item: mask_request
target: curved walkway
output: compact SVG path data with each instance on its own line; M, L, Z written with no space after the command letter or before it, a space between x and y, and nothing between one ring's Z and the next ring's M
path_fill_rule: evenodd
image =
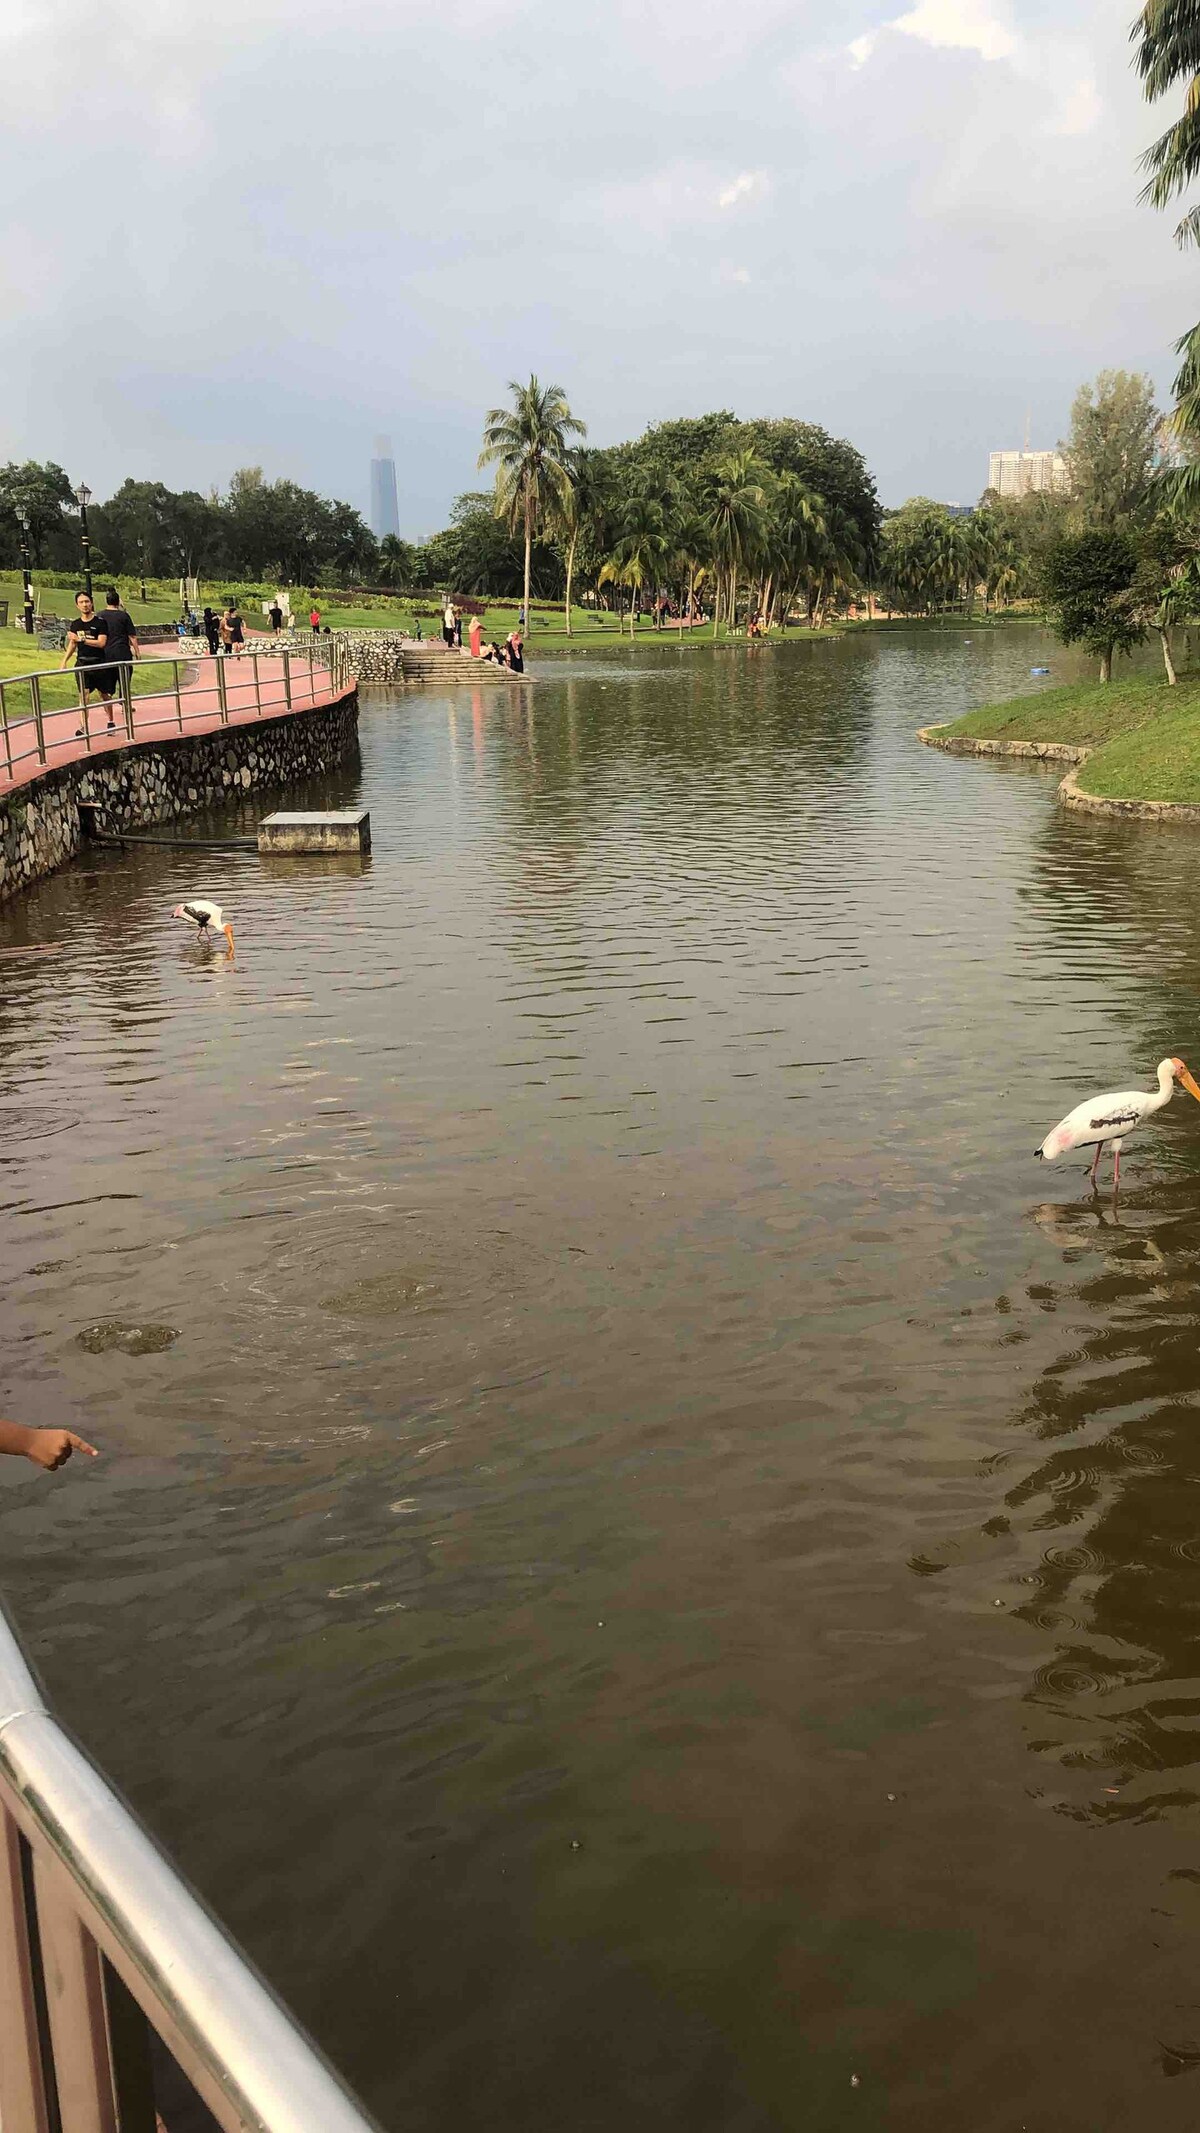
M126 747L215 732L227 725L241 725L329 705L347 696L357 683L352 672L314 663L301 654L248 653L239 656L158 662L169 670L164 690L114 700L115 734L106 733L106 708L93 696L86 716L87 736L78 737L81 715L78 703L42 713L40 743L36 716L31 708L14 709L13 696L21 694L28 705L28 688L6 680L7 720L0 724L0 797L31 784L49 771L93 755L110 754ZM52 670L39 676L41 682L57 678ZM149 655L140 664L144 667L155 663Z

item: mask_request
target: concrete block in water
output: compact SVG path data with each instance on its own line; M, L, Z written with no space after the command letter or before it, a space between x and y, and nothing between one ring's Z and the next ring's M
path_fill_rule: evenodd
M257 839L259 853L275 854L334 853L368 853L371 848L370 814L368 810L339 810L322 812L279 811L265 818L259 823Z

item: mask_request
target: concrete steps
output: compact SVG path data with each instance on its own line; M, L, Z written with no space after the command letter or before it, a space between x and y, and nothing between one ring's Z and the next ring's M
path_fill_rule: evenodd
M416 647L404 647L400 654L402 677L407 682L436 682L447 684L468 682L472 684L490 682L504 685L523 679L489 661L472 659L469 654L434 642Z

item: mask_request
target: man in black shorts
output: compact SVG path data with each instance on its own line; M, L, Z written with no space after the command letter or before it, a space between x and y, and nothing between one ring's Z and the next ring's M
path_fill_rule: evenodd
M140 658L140 646L132 617L123 607L119 593L114 586L107 590L105 608L101 620L107 636L106 656L114 664L114 677L117 687L121 688L121 667L130 665L134 659Z
M104 620L96 615L91 596L84 591L76 594L77 617L75 625L68 631L66 650L59 669L65 669L74 655L84 719L75 736L85 736L88 695L94 692L99 695L107 710L107 731L114 732L113 697L117 683L116 671L108 662L108 636Z

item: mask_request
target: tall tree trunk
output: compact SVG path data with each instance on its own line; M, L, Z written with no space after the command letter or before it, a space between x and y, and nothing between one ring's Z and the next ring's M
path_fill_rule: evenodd
M774 572L770 572L766 577L762 590L761 607L764 623L764 628L769 631L771 624L771 609L773 597Z
M1176 685L1178 677L1173 663L1170 645L1170 632L1168 627L1160 627L1158 631L1160 638L1164 663L1168 684L1172 686Z
M566 573L565 614L565 629L568 636L573 634L572 628L571 595L574 562L578 537L577 531L572 534L569 546Z
M532 494L528 482L526 486L524 521L525 540L524 559L524 628L527 633L530 628L531 564L532 528Z
M718 568L714 571L713 590L713 622L712 635L714 642L718 635L720 614L721 596L721 575Z
M1112 649L1110 645L1101 655L1099 681L1103 684L1109 683L1111 679L1112 655Z
M694 606L695 568L695 563L691 562L689 568L687 610L688 624L691 628Z

